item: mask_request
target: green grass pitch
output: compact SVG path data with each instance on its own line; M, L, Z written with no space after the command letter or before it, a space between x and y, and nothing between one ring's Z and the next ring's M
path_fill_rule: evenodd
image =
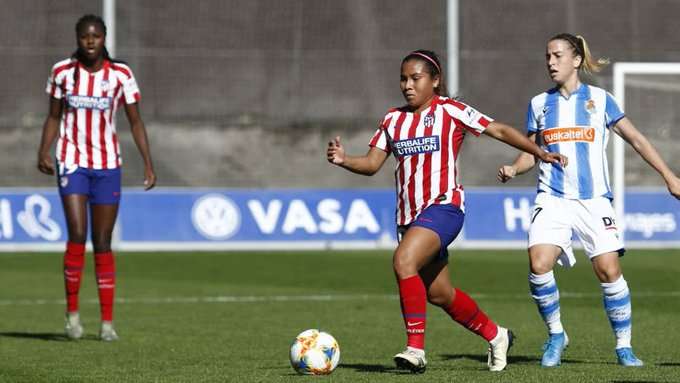
M81 341L67 341L63 335L63 285L60 254L0 254L0 382L306 382L310 381L359 382L662 382L680 381L680 250L629 251L621 262L633 296L633 342L637 354L647 365L636 370L615 365L614 339L602 307L601 290L586 258L580 253L574 270L556 269L561 294L562 320L572 341L559 368L543 369L538 365L546 330L528 293L525 251L451 251L451 275L455 285L470 293L495 321L514 330L518 338L510 354L508 370L496 374L486 371L486 343L449 319L440 309L428 305L427 348L429 364L425 375L404 374L394 370L391 357L403 348L405 340L389 252L330 251L326 252L122 253L117 257L118 279L114 322L122 340L109 344L96 340L99 318L92 257L88 255L81 293L81 309L86 335ZM330 377L306 377L296 375L288 363L288 349L293 337L306 328L319 328L334 334L341 347L341 364Z

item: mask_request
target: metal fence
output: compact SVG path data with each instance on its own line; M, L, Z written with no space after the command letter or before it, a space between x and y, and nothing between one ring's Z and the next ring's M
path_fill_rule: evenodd
M148 129L161 185L241 187L391 187L393 173L387 168L371 180L332 169L323 159L326 139L340 133L352 153L363 153L378 121L389 107L402 103L398 88L399 62L411 49L430 48L446 58L446 1L334 0L205 0L201 1L117 0L117 56L129 62L142 89L142 113ZM680 12L680 2L671 0L574 0L554 1L532 0L460 0L460 97L491 116L522 128L528 98L551 86L544 67L543 50L547 38L563 30L586 36L595 55L611 57L612 61L680 61L680 36L673 29ZM0 186L43 186L55 182L35 171L35 156L48 101L43 88L51 65L75 50L74 23L83 13L101 13L101 2L88 0L2 0L0 19L0 85L0 159L4 167ZM485 137L469 138L462 152L462 179L469 186L495 185L494 177L497 166L514 158L515 151ZM651 136L667 160L673 160L676 136L669 127L677 126L678 116L672 105L633 94L627 105L637 125L647 133L663 125L666 133ZM142 168L123 115L118 123L125 162L124 184L130 186L141 184ZM660 185L654 173L632 161L634 171L627 174L629 184ZM611 69L592 79L595 84L611 89ZM535 179L527 175L515 185L532 185ZM677 100L677 88L671 87L671 100ZM669 92L653 96L666 101ZM663 113L650 112L663 107Z

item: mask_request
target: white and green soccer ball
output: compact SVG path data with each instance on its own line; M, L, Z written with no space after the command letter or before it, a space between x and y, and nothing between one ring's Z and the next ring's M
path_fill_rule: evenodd
M299 334L294 340L290 348L290 359L292 367L300 374L313 375L326 375L331 373L338 365L340 358L340 349L338 344L334 337L328 333L314 329L308 329Z

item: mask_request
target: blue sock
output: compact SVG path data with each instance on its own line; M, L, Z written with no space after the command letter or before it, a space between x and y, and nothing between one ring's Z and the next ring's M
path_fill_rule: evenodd
M561 320L560 314L559 293L554 276L553 271L540 275L530 273L528 278L531 293L541 315L548 328L550 334L556 334L564 332Z
M604 307L617 341L616 348L631 347L631 337L632 323L631 321L632 311L629 288L625 280L622 275L619 279L611 283L601 283L603 294Z

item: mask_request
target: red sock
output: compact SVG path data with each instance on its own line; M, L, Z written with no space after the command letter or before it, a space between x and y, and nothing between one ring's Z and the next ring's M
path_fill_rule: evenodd
M63 260L63 268L67 306L67 312L77 312L79 309L78 300L78 296L81 283L82 272L84 263L85 244L67 242L66 249Z
M497 335L498 327L478 306L475 301L464 292L456 288L454 300L446 311L453 320L464 326L469 330L485 339L485 340L490 341Z
M399 281L399 289L402 313L406 329L407 337L407 346L420 349L424 349L426 318L426 302L427 300L425 287L420 276L416 275Z
M101 321L112 321L113 313L113 304L115 285L115 266L113 253L109 251L110 252L99 253L95 254L95 268L101 312Z

